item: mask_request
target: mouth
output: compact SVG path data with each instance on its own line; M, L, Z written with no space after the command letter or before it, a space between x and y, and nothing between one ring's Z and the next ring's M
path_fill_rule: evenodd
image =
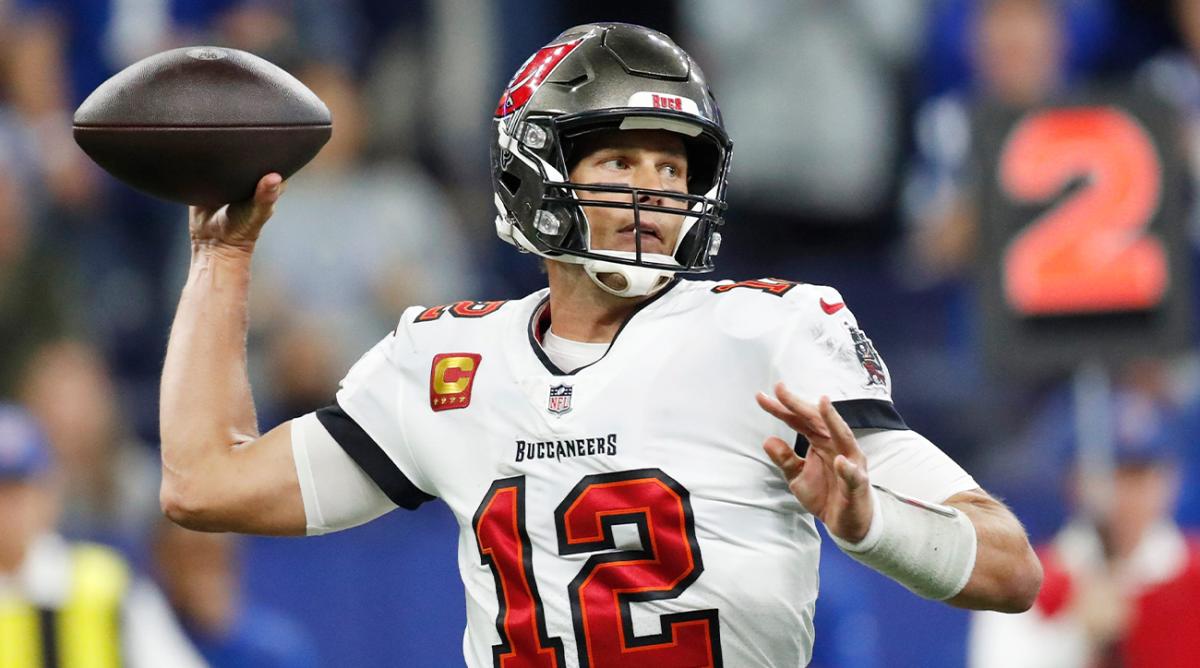
M631 223L631 224L618 230L618 234L627 234L634 235L639 228L644 240L647 238L653 238L660 242L664 241L661 229L653 222L642 221L638 227Z

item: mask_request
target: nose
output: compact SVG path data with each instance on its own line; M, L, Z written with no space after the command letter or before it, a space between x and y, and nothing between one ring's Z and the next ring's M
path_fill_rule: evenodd
M665 189L662 176L656 165L651 163L641 163L635 171L633 183L633 187L638 188L637 200L639 204L650 204L658 206L663 206L663 196L644 192L640 189L661 191Z

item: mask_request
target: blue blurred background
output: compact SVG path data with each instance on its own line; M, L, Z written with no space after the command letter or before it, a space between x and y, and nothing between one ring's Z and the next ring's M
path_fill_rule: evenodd
M29 405L46 426L70 480L63 533L115 545L143 565L157 510L157 384L169 323L187 265L186 211L128 191L88 162L70 137L70 113L91 90L122 67L165 48L202 43L240 47L270 59L296 75L327 102L335 117L335 137L315 161L294 178L256 257L250 344L252 374L263 429L328 403L342 373L410 304L519 297L543 284L536 263L495 239L487 162L491 110L506 81L528 55L570 25L601 19L645 24L671 34L707 71L735 143L730 212L716 278L779 277L837 286L891 368L900 413L1012 506L1037 542L1050 538L1068 513L1063 491L1074 416L1069 373L1020 378L998 373L984 362L974 280L988 204L980 195L994 166L980 163L976 110L992 105L1023 108L1101 83L1158 99L1170 114L1176 152L1161 156L1185 176L1200 156L1200 4L1190 0L749 0L559 2L529 0L0 0L0 395ZM321 666L460 666L464 611L455 565L456 529L446 508L434 504L337 535L307 539L248 539L242 548L245 596L291 617L311 639ZM827 549L817 616L816 666L964 666L967 614L927 602ZM1162 405L1186 441L1200 401L1200 368L1193 340L1177 355L1150 348L1106 369L1114 384ZM1178 518L1189 529L1200 523L1194 443L1186 443ZM1185 229L1189 255L1196 235L1190 176L1167 185L1183 207L1169 224Z

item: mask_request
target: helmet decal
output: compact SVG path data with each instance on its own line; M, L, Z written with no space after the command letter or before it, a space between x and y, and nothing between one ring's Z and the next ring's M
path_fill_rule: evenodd
M584 37L567 42L545 46L528 59L506 87L499 101L495 114L497 118L505 117L522 108L532 97L534 93L559 64L582 42Z
M629 107L646 107L676 111L700 116L699 106L691 98L680 95L647 91L639 91L631 96L628 102Z

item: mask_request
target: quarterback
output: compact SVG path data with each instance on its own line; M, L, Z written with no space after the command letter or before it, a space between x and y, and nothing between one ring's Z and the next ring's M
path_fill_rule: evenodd
M466 594L465 662L471 667L802 667L811 656L821 520L842 550L922 596L966 608L1020 611L1030 607L1041 582L1040 568L1018 521L938 448L908 428L891 402L888 369L835 289L775 279L709 282L681 278L711 269L719 248L731 147L713 96L695 62L663 34L627 24L591 24L568 30L529 58L504 91L496 110L492 163L498 234L505 242L545 259L549 287L521 299L414 306L349 371L329 406L259 435L245 368L246 298L254 242L285 187L276 173L263 177L252 202L191 212L192 260L166 356L161 401L164 512L178 523L201 530L312 535L353 527L394 509L441 499L460 523L458 565Z

